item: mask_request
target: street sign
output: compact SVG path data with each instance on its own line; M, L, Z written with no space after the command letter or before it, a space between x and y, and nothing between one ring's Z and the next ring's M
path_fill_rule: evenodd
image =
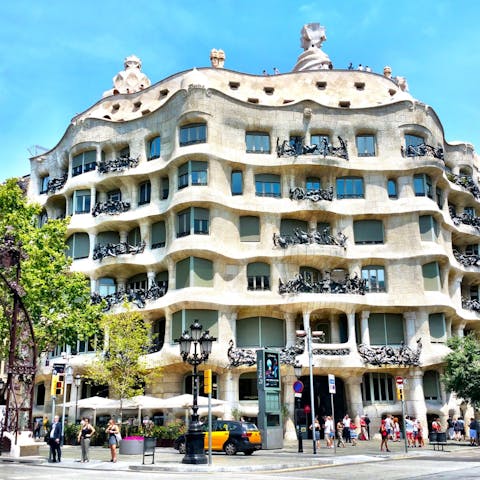
M330 394L334 394L336 393L335 376L332 374L328 374L328 378L329 392Z
M404 381L403 377L399 376L396 376L396 383L397 385L401 385L403 386Z
M293 389L296 394L300 394L302 393L304 388L304 384L299 380L296 380L293 385Z

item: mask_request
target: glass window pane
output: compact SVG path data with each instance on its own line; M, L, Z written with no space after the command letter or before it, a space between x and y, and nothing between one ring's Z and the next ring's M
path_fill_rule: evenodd
M375 156L375 137L372 135L362 135L356 137L356 141L358 156Z
M386 329L387 335L387 345L400 345L404 340L404 336L403 319L402 315L396 314L385 314Z
M443 313L429 314L429 325L431 341L434 342L444 342L446 339L446 333L445 318Z
M150 140L149 145L149 151L148 160L150 160L155 159L160 157L161 149L161 140L160 136L159 136Z
M431 262L422 266L422 271L424 283L424 289L427 291L433 291L441 289L440 278L440 272L439 267L437 262Z
M260 331L261 345L264 347L284 347L286 342L285 337L285 324L283 320L275 318L269 317L260 317Z
M232 195L242 195L243 191L243 172L241 171L233 171L231 175L231 191Z
M260 317L253 317L251 318L247 318L241 319L236 322L237 336L237 347L260 347Z
M398 196L397 188L397 184L395 180L391 179L389 179L387 183L387 189L389 198L397 198Z
M384 315L382 314L371 313L369 317L368 321L370 340L370 344L375 345L386 345L387 343L385 327L385 322Z
M260 242L260 224L259 217L251 216L244 216L239 218L240 222L239 228L240 236L240 240L246 242Z
M192 286L213 287L213 262L207 259L195 257L193 258L192 281Z
M384 243L384 239L383 222L380 220L361 220L359 221L354 221L354 240L356 244L375 244Z
M254 132L248 133L247 131L246 136L246 151L249 153L270 153L270 138L268 133Z
M186 288L190 286L190 257L188 257L183 260L179 261L176 265L176 289Z
M280 235L295 235L295 230L300 230L308 233L308 222L300 220L292 219L282 219L280 227Z
M153 224L152 223L151 240L152 243L151 248L160 248L165 246L166 238L166 230L164 221L160 221Z

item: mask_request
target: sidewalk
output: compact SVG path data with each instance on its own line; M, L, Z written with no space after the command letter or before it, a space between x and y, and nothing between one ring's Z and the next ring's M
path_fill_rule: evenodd
M391 453L379 451L380 440L364 441L358 442L357 447L347 444L346 448L326 449L322 441L322 446L314 456L311 439L303 442L303 453L298 453L298 447L297 442L287 442L282 449L270 450L261 450L250 456L246 456L240 453L234 456L228 456L223 453L212 453L212 465L196 465L182 464L182 455L172 448L157 448L155 454L155 463L151 465L152 457L145 458L146 465L142 465L142 455L118 455L118 463L110 463L110 453L108 448L100 447L90 447L90 463L80 463L80 447L67 445L62 448L62 463L48 463L48 449L46 445L40 446L40 457L31 457L11 458L4 453L0 458L0 462L11 462L32 463L55 469L72 468L77 469L96 470L175 471L179 472L206 471L266 471L308 468L326 465L349 464L383 461L393 458L400 458L416 456L443 456L468 449L477 450L479 447L471 447L465 442L449 442L444 451L434 451L432 447L427 445L423 448L411 448L406 455L403 442L389 442Z

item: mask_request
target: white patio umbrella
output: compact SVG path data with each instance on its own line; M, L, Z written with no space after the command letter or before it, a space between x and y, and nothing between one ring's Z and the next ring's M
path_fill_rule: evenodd
M167 409L182 408L190 408L193 404L193 395L189 394L185 394L181 395L175 396L169 398L163 399L164 403L163 408ZM200 406L208 406L208 397L202 396L197 396L197 404ZM228 402L218 399L212 398L211 403L212 406L216 406L224 404Z
M108 410L112 409L117 408L115 402L120 402L117 400L113 400L105 397L94 396L80 399L76 402L74 401L66 402L64 407L77 407L80 409L89 409L93 410L94 414L93 419L93 424L96 425L96 414L97 410ZM63 406L63 404L59 404L59 406Z

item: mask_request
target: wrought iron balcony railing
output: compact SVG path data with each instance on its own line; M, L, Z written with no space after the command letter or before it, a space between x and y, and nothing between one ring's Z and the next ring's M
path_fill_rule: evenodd
M405 157L430 156L444 161L444 151L442 147L434 147L424 143L417 145L410 145L405 148L402 144L401 148L402 156Z
M61 177L54 178L48 181L47 186L45 191L40 192L40 193L44 193L51 194L56 192L56 191L61 189L65 184L67 180L68 174L66 173Z
M131 245L126 242L121 242L117 244L111 243L103 244L99 244L95 245L93 253L93 260L102 260L107 257L115 257L119 255L126 254L131 254L135 255L143 252L145 248L145 242L142 242L138 245Z
M290 188L289 195L290 200L310 200L314 202L317 202L321 200L332 201L334 197L334 190L332 186L330 186L326 189L322 189L308 190L302 187L294 187Z
M458 175L451 173L446 173L447 177L449 181L453 183L462 187L470 192L476 199L480 198L480 189L470 176L462 175Z
M333 146L325 137L320 144L305 145L302 139L298 139L293 142L289 140L284 140L280 144L280 140L277 136L276 152L278 157L283 157L292 156L296 157L302 155L322 155L323 157L332 156L342 158L349 161L347 146L347 141L344 140L338 135L339 146Z
M128 155L122 155L110 160L104 160L97 162L97 169L99 173L118 172L124 171L131 168L137 167L139 163L139 157L133 158Z
M457 261L464 266L480 266L480 256L478 255L473 254L473 255L462 253L455 249L453 249L453 254Z
M456 215L454 208L450 207L450 215L454 224L457 226L461 224L468 225L474 227L478 231L480 231L480 217L473 216L467 213L463 213L460 215Z
M278 291L280 295L291 293L291 294L304 293L348 294L358 294L363 295L367 292L366 284L366 280L362 279L356 274L352 277L346 275L344 281L336 281L330 278L328 271L324 278L318 280L317 282L313 282L308 274L307 275L297 274L295 278L284 283L280 279Z
M473 298L462 297L461 301L462 303L462 308L473 311L478 312L480 312L480 301L477 299Z
M111 200L104 202L97 202L91 214L95 217L103 213L110 215L116 215L128 211L132 205L128 202Z
M273 242L274 246L284 248L291 246L302 244L307 245L313 244L324 245L335 245L346 248L347 237L342 232L338 232L336 236L331 235L329 230L327 228L322 232L315 230L308 232L296 228L293 235L282 235L274 233L273 236Z

